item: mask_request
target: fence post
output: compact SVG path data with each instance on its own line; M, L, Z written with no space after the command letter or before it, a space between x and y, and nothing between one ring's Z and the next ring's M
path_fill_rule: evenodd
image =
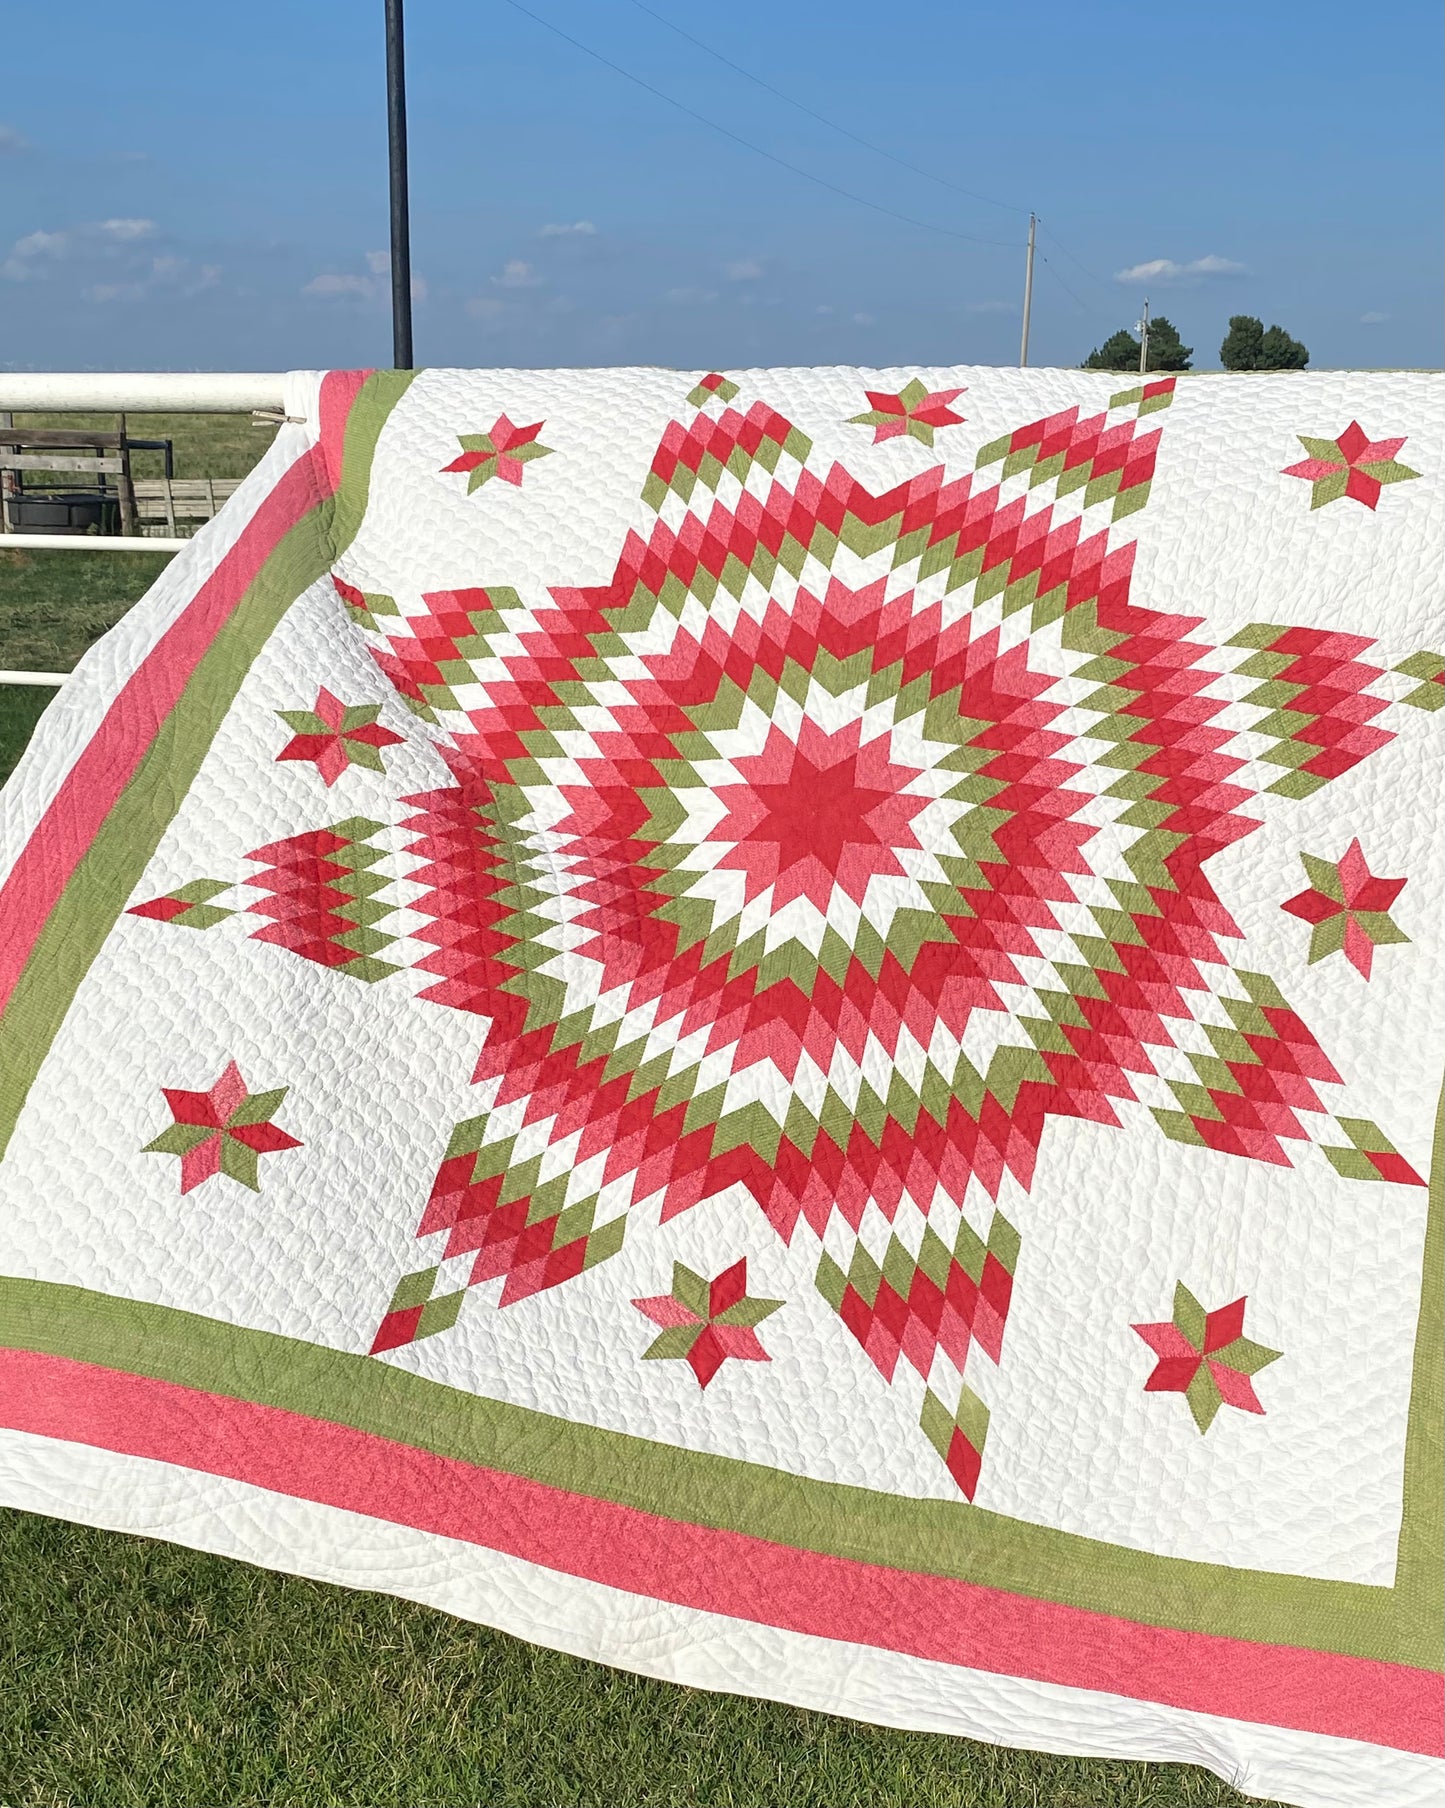
M119 437L119 455L121 468L118 480L118 497L121 535L132 536L135 531L135 498L131 474L129 446L126 429L126 415L122 412L117 418Z
M8 471L0 470L0 532L9 533L11 529L9 502L12 480L12 474ZM13 416L10 410L0 411L0 429L13 428Z

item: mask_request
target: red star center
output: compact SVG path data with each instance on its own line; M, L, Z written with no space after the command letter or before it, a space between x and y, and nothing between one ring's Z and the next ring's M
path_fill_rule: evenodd
M762 752L732 762L744 783L719 787L716 794L727 810L709 838L736 843L718 864L745 872L748 901L772 885L775 910L804 895L824 914L835 884L860 904L873 874L905 874L894 849L920 847L909 823L930 799L905 792L905 786L920 775L919 769L895 764L887 757L885 736L860 745L861 724L855 722L830 735L806 719L796 744L774 724Z

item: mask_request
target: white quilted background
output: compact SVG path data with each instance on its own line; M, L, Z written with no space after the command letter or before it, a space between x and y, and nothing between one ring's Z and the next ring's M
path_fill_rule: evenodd
M1167 1142L1142 1106L1121 1106L1122 1129L1051 1118L1030 1192L1008 1181L999 1202L1023 1238L1001 1365L968 1369L993 1413L977 1503L1000 1514L1168 1556L1386 1586L1392 1582L1426 1201L1424 1189L1346 1182L1303 1145L1289 1170ZM199 934L124 916L79 989L0 1167L0 1271L145 1299L354 1351L365 1350L398 1276L426 1264L414 1227L453 1123L480 1108L469 1077L484 1030L481 1020L417 1000L407 977L367 987L221 927ZM640 1436L914 1497L959 1498L918 1426L915 1395L887 1386L813 1286L818 1246L804 1225L786 1248L747 1196L724 1194L659 1227L655 1202L634 1208L622 1253L562 1287L498 1310L495 1284L473 1290L454 1329L383 1358L455 1387ZM1445 404L1439 378L1328 375L1184 380L1168 411L1150 503L1112 532L1140 543L1131 600L1204 618L1196 637L1218 646L1250 620L1377 635L1369 660L1388 666L1445 634ZM1441 715L1398 707L1379 719L1395 741L1304 802L1269 798L1263 827L1210 863L1210 879L1246 934L1235 963L1273 976L1348 1082L1330 1109L1375 1120L1423 1173L1445 1057ZM625 534L654 518L638 497L657 442L695 377L650 371L422 373L381 433L366 516L340 574L415 609L424 590L504 583L540 602L547 586L609 579ZM398 798L447 779L428 730L401 707L324 581L300 598L259 658L136 893L143 900L198 876L237 876L248 848L355 814L396 822ZM1101 408L1122 379L968 369L733 372L745 403L761 397L811 436L819 474L835 459L876 491L938 464L961 476L982 444L1074 401ZM375 1550L346 1567L295 1554L294 1539L324 1539L329 1509L257 1505L256 1559L472 1609L447 1563L489 1570L475 1615L578 1650L594 1645L567 1630L587 1585L529 1575L523 1597L554 1606L501 1611L507 1560L370 1525ZM1248 1293L1247 1334L1284 1354L1257 1378L1265 1418L1225 1409L1201 1438L1180 1396L1142 1391L1153 1360L1130 1324L1167 1318L1180 1279L1210 1308ZM291 1087L277 1120L305 1146L263 1159L259 1195L221 1177L180 1198L174 1161L139 1152L168 1122L160 1087L208 1087L233 1056L252 1089ZM710 1275L745 1254L750 1292L787 1301L760 1331L771 1363L727 1362L703 1395L685 1363L639 1361L654 1331L629 1300L667 1291L674 1259ZM1340 955L1310 967L1308 928L1278 907L1307 884L1299 850L1336 860L1358 835L1372 872L1409 879L1392 913L1411 942L1378 949L1368 985ZM275 763L287 733L274 711L309 706L321 682L350 702L375 701L404 744L387 749L387 775L352 767L326 792L311 765ZM1401 458L1424 477L1386 488L1374 513L1347 500L1311 514L1308 485L1277 474L1305 454L1295 435L1336 436L1353 417L1374 437L1409 434ZM1070 1692L986 1678L981 1722L916 1707L922 1665L876 1653L856 1713L891 1719L889 1688L913 1692L905 1723L950 1725L1048 1744L1041 1727ZM44 735L7 802L11 853L113 677L105 646L132 660L178 603L173 577L90 657L68 736ZM134 1463L89 1454L86 1484L144 1489L147 1529L251 1555L247 1538L218 1531L246 1489L193 1476L159 1480ZM521 489L441 475L461 433L486 429L498 414L539 421L552 456L528 465ZM917 375L931 388L962 385L965 426L877 446L846 418ZM1149 1752L1224 1764L1217 1723L1194 1740L1189 1717L1126 1704L1118 1742L1061 1730L1062 1749L1142 1751L1134 1728L1150 1718ZM1310 1794L1315 1802L1414 1802L1411 1761L1392 1755L1395 1794ZM34 1502L65 1501L64 1460L40 1452ZM758 1678L772 1675L791 1636L753 1629ZM708 1649L683 1610L658 1610L682 1648ZM700 1666L637 1653L621 1661L697 1681ZM214 555L240 517L233 504L185 568ZM964 1210L985 1232L993 1204L974 1183ZM818 1703L850 1711L842 1675L816 1689ZM747 1688L732 1633L725 1684ZM797 1651L797 1674L847 1655ZM1251 1751L1294 1737L1248 1729ZM1278 1786L1265 1759L1243 1787Z
M1122 1107L1124 1129L1050 1119L1030 1194L1008 1181L1001 1203L1024 1238L1001 1368L969 1367L993 1414L977 1503L1011 1516L1168 1555L1383 1585L1392 1581L1424 1203L1422 1190L1344 1182L1306 1149L1284 1170L1166 1142L1140 1107ZM398 1275L423 1264L414 1224L453 1123L480 1106L468 1082L482 1023L415 999L403 978L368 988L222 929L181 933L126 915L80 989L0 1171L0 1263L9 1271L157 1301L354 1350L365 1349ZM914 1397L886 1385L813 1287L817 1243L803 1226L787 1249L739 1188L658 1227L656 1203L633 1210L622 1254L564 1286L498 1311L495 1285L474 1290L455 1329L386 1358L436 1380L545 1411L831 1480L948 1500L956 1491L918 1430ZM1306 485L1274 475L1299 452L1294 432L1335 433L1356 413L1373 435L1410 431L1404 459L1445 471L1445 418L1422 379L1336 377L1185 382L1167 413L1151 501L1113 534L1141 542L1132 600L1200 615L1216 644L1251 619L1376 633L1384 664L1429 643L1442 541L1438 479L1389 487L1375 514L1346 501L1311 515ZM1272 974L1351 1084L1345 1113L1375 1118L1423 1170L1441 1065L1440 838L1402 797L1440 795L1440 718L1398 708L1393 744L1303 803L1273 798L1264 827L1211 863L1215 884L1247 933L1238 962ZM668 372L423 372L382 431L365 519L341 571L414 607L430 589L502 582L540 599L544 585L607 579L627 529L647 527L640 482L690 380ZM398 797L447 780L426 732L393 696L324 581L299 600L261 654L136 894L147 898L195 876L240 874L247 849L355 814L396 822ZM835 459L877 490L940 462L962 473L982 442L1074 400L1103 405L1114 378L966 369L731 373L812 436L820 473ZM1129 1325L1168 1316L1177 1278L1211 1306L1249 1294L1248 1334L1286 1353L1259 1378L1267 1419L1225 1410L1202 1439L1179 1398L1142 1392L1151 1357ZM160 1086L206 1087L233 1055L252 1087L291 1086L279 1120L305 1147L264 1161L259 1195L223 1178L178 1199L174 1161L139 1153L167 1121ZM638 1361L653 1332L629 1300L668 1289L673 1259L711 1274L747 1255L750 1291L788 1302L764 1327L770 1364L727 1363L703 1396L686 1364ZM1368 985L1340 958L1307 966L1308 929L1278 907L1305 884L1298 848L1336 858L1358 833L1373 871L1410 876L1395 913L1412 943L1380 950ZM274 760L288 733L273 712L308 705L320 681L353 702L375 699L404 744L387 750L386 776L353 766L324 794L313 766ZM896 389L917 373L932 387L963 385L966 426L879 445L848 420L869 388ZM458 436L506 412L517 423L541 418L552 458L531 464L521 489L441 474ZM974 1182L967 1213L985 1231L992 1204Z

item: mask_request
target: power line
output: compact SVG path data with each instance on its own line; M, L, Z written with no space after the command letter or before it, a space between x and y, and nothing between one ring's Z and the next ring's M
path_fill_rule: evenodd
M1017 250L1016 242L987 239L916 219L858 195L787 160L743 137L729 128L691 108L571 35L516 0L505 0L512 8L603 65L694 120L776 165L855 204L920 230L932 232L965 242Z
M1040 224L1048 236L1070 261L1103 290L1110 291L1112 286L1083 265L1081 261L1044 221L1040 219Z
M818 112L736 62L639 0L630 0L636 8L719 62L797 110L873 153L967 198L1008 211L1026 214L1031 210L1017 204L1004 202L962 187L928 169L913 164Z
M1083 312L1095 319L1105 318L1097 310L1082 301L1062 278L1046 254L1040 251L1040 259L1048 268L1054 280L1071 298Z

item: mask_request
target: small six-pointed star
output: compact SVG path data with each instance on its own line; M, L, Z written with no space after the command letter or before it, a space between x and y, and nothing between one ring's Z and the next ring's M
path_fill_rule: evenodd
M382 773L386 769L379 749L400 743L404 737L379 723L381 704L345 706L334 694L322 686L311 711L276 711L292 732L292 737L277 755L277 761L299 761L313 763L328 789L351 764Z
M1366 980L1370 978L1374 946L1409 942L1409 938L1393 921L1388 911L1407 882L1405 878L1388 879L1371 874L1366 863L1357 837L1337 863L1301 852L1300 857L1312 885L1283 903L1281 909L1313 925L1308 961L1313 963L1335 952L1342 951Z
M1355 500L1374 511L1383 486L1418 478L1420 473L1398 462L1397 455L1406 442L1406 435L1372 442L1360 424L1353 420L1336 441L1297 435L1310 457L1284 469L1282 474L1307 480L1312 484L1311 511L1346 497Z
M465 472L469 474L467 490L468 495L495 476L516 487L522 486L525 463L551 454L551 450L536 441L544 423L540 421L524 426L516 426L503 412L489 431L481 434L457 436L463 451L459 457L441 469L445 472Z
M929 392L921 380L914 378L896 394L885 392L865 392L871 410L850 419L849 424L860 424L874 427L874 444L906 435L928 446L934 445L934 429L963 423L965 418L948 406L964 391L961 387Z
M1131 1326L1159 1358L1145 1385L1145 1390L1182 1392L1201 1433L1207 1432L1222 1404L1260 1415L1265 1411L1254 1390L1251 1377L1282 1355L1243 1336L1246 1296L1208 1313L1181 1281L1176 1285L1172 1320Z
M679 1359L687 1361L701 1386L705 1388L726 1360L771 1361L758 1338L755 1327L783 1305L784 1301L748 1296L745 1257L709 1281L680 1263L674 1263L672 1288L670 1294L632 1300L632 1304L662 1330L644 1353L644 1359Z
M272 1122L289 1088L283 1087L257 1093L250 1093L234 1059L206 1091L162 1088L174 1121L142 1150L180 1156L180 1190L183 1195L220 1172L259 1192L258 1156L301 1146L300 1141Z

